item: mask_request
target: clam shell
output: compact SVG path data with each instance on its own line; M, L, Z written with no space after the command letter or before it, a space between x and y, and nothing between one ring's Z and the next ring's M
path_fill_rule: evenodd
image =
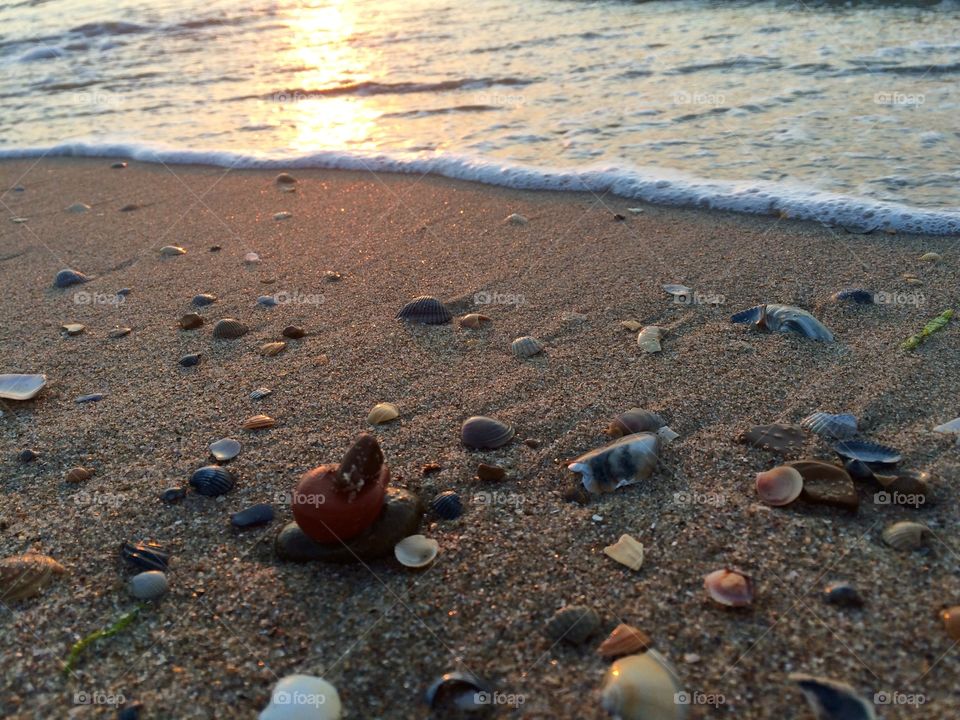
M496 449L508 443L515 436L515 431L512 427L492 418L484 416L475 416L468 418L461 426L461 439L464 446L474 449Z
M704 586L708 596L716 602L729 607L742 607L749 606L753 600L754 591L752 581L750 577L736 570L725 568L709 573L704 579Z
M814 460L799 460L785 464L799 472L803 479L801 499L808 502L838 507L856 512L859 505L859 495L852 479L846 470L830 463Z
M196 313L189 313L184 315L179 319L178 323L181 329L185 330L189 330L197 328L203 325L203 317Z
M255 400L263 399L273 393L269 388L262 387L256 389L250 393L250 399Z
M287 345L286 342L279 341L264 344L260 348L261 355L268 357L272 357L277 355L284 351Z
M45 374L0 374L0 399L23 401L31 399L37 395L47 382Z
M835 302L844 302L854 304L874 304L874 294L867 290L859 288L847 288L836 293L831 297Z
M888 446L868 441L856 440L846 440L832 444L832 449L839 455L845 459L858 460L869 465L891 465L902 461L902 456L898 451Z
M198 494L211 497L222 495L230 491L236 485L236 478L229 470L217 465L210 465L201 468L194 472L190 479L190 483Z
M611 492L620 487L634 483L651 475L657 463L661 444L665 442L659 435L670 428L663 428L657 433L644 432L627 435L609 444L580 456L568 465L569 469L580 474L584 488L593 493Z
M423 324L444 324L451 321L452 315L439 299L429 296L421 296L408 303L396 313L395 319Z
M597 653L604 658L613 658L628 655L647 650L652 646L652 639L642 631L628 624L620 623L611 633L598 648Z
M439 543L435 540L418 534L403 539L394 547L394 553L397 560L406 567L415 568L421 568L431 564L438 554Z
M170 587L166 575L161 571L153 570L140 573L132 577L129 584L130 591L133 596L141 600L148 601L157 599L166 593Z
M754 324L760 329L784 333L792 333L820 341L833 342L834 338L830 330L810 313L797 307L777 304L767 304L748 309L735 314L731 318L731 322Z
M375 405L368 414L367 422L372 425L379 425L393 420L398 418L400 414L398 408L392 403L385 402Z
M283 172L277 175L274 180L277 185L289 185L296 184L298 181L291 174Z
M237 319L231 318L224 318L217 322L213 329L213 337L219 339L236 339L246 334L249 330L248 326Z
M445 520L453 520L459 518L463 512L463 507L462 502L458 494L453 489L439 493L431 502L430 507L434 514Z
M215 295L207 293L202 293L194 296L191 301L191 304L197 307L203 307L208 306L216 302L218 298Z
M583 643L599 629L600 619L597 613L591 608L586 606L570 605L558 610L544 626L544 634L556 642L564 641L576 645Z
M901 521L892 524L883 530L882 539L888 546L901 551L917 550L927 545L934 535L924 524L908 521Z
M823 412L816 412L801 420L800 426L823 437L842 440L851 438L857 434L858 430L856 417L850 414L831 414Z
M927 252L922 255L918 258L920 261L927 262L936 262L942 259L941 255L935 252Z
M676 702L681 690L677 680L677 673L669 662L653 648L643 653L626 656L613 662L605 677L601 693L601 704L606 711L620 720L684 720L688 715L690 705Z
M485 315L477 313L472 313L465 315L459 319L459 325L466 328L475 329L481 328L485 324L491 322L491 318Z
M166 257L172 257L186 254L187 251L183 248L179 246L168 245L161 248L159 252L161 256Z
M67 268L58 272L54 280L54 286L58 288L65 288L74 285L88 282L91 279L83 273Z
M261 414L259 415L252 416L245 421L242 426L244 430L258 430L272 427L276 424L276 420L267 415Z
M656 326L645 326L638 335L637 344L642 350L648 353L655 353L661 351L661 340L666 332L663 328Z
M209 445L209 450L212 456L219 462L226 462L236 457L240 452L242 447L240 442L231 438L223 438Z
M960 606L953 606L943 610L941 616L944 623L945 629L948 635L952 640L960 642Z
M797 673L793 673L788 676L791 681L797 683L814 715L822 720L875 720L875 714L872 704L857 694L851 686L834 680Z
M491 687L478 677L470 673L457 672L445 673L441 678L433 682L426 692L425 697L426 703L434 710L455 710L458 714L486 708L490 706L481 702L484 696L489 697L492 692Z
M138 542L126 541L120 546L121 557L134 566L144 570L153 570L166 571L169 564L169 555L164 547L157 543L149 541Z
M292 339L301 339L306 335L306 331L299 326L289 325L284 328L281 333L283 336Z
M118 339L124 337L128 335L132 332L132 329L128 327L116 327L108 333L108 337L112 339Z
M90 479L93 475L92 471L83 467L74 467L65 474L65 481L69 483L76 484L84 482Z
M665 426L666 422L658 414L639 408L635 407L619 415L610 423L605 431L607 435L616 438L639 432L654 432Z
M773 506L784 506L790 504L799 497L803 489L803 477L799 471L792 467L786 466L779 466L765 472L761 472L756 475L756 486L757 494L764 503Z
M23 555L8 557L0 561L0 602L9 603L32 597L38 594L54 580L55 576L64 574L66 570L60 563L48 556L36 553L27 553Z
M78 335L84 331L86 326L82 324L78 323L68 323L61 326L63 331L70 336L74 336Z
M512 351L515 357L522 358L528 358L534 356L543 352L544 348L543 344L535 338L530 336L523 336L514 340L511 344Z
M314 676L296 674L286 676L278 681L272 692L270 703L259 715L258 720L340 720L342 716L342 704L335 687L324 679Z
M604 547L604 553L615 561L628 567L635 571L640 569L643 563L644 557L644 548L642 544L634 538L628 534L623 534L615 544Z

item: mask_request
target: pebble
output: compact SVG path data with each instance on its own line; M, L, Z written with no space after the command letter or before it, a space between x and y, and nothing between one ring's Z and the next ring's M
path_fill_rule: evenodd
M141 712L144 706L139 702L135 702L134 704L126 706L120 710L117 716L117 720L141 720Z
M503 480L506 476L506 470L499 466L482 463L478 465L477 472L477 476L479 480L487 482L498 482Z
M293 213L286 211L282 211L274 214L274 220L279 221L289 219L293 217Z
M262 307L273 307L277 306L278 302L277 297L269 295L264 295L257 298L256 304Z
M69 483L76 484L84 482L90 479L93 474L91 470L83 467L74 467L65 474L65 481Z
M78 335L84 331L86 326L82 324L78 323L69 323L62 325L63 332L70 336L74 336Z
M23 463L29 463L35 461L39 457L37 453L33 450L29 448L24 448L18 455L18 459Z
M201 354L196 353L186 355L180 358L179 365L186 367L190 367L195 366L199 364L201 360Z
M212 304L216 302L218 298L215 295L207 293L202 293L194 296L191 301L191 304L197 307L204 307Z
M857 589L851 584L844 582L835 582L827 585L824 589L823 597L825 602L836 605L846 607L862 607L864 604L864 600Z
M269 504L262 503L250 507L231 515L231 523L234 527L241 528L253 527L270 523L274 518L274 512L273 507Z
M292 339L301 339L306 335L306 331L301 327L293 325L289 325L284 328L281 334L285 337Z
M168 591L169 587L168 581L165 574L161 571L154 570L140 573L131 578L130 583L130 590L132 595L138 599L148 601L157 599L162 596Z
M108 337L112 339L118 339L124 337L128 335L132 332L132 329L128 327L117 327L109 332Z
M184 487L173 487L165 490L159 496L164 503L171 504L175 504L185 499L188 490Z

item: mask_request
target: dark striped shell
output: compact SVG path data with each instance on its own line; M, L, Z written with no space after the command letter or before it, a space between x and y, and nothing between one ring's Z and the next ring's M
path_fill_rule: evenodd
M607 427L606 434L612 437L619 437L640 432L654 432L665 426L666 422L657 414L643 409L635 407L616 417Z
M856 288L847 288L836 293L832 296L834 301L855 304L874 304L874 294L864 289Z
M445 520L454 520L461 516L463 512L463 508L461 500L458 494L453 489L439 493L431 503L431 508L435 515Z
M406 321L432 325L449 323L452 319L452 315L442 302L435 297L421 296L406 304L396 315L396 319Z
M496 449L508 443L514 436L515 432L512 427L492 418L484 416L474 416L467 419L463 424L461 430L461 436L462 442L466 447L476 449Z
M70 286L87 282L90 278L82 273L68 268L60 271L56 276L54 282L55 287L60 288L65 288Z
M236 339L246 334L249 330L248 326L237 319L231 318L224 318L216 323L213 329L213 337L220 339Z
M217 301L217 296L213 295L214 294L202 293L194 296L191 302L195 307L202 307L210 305Z
M868 465L891 465L900 462L902 457L898 451L888 446L868 441L854 440L846 440L834 444L832 448L835 452L846 460L858 460Z
M444 675L432 683L426 692L425 697L426 703L432 708L438 710L457 710L460 714L466 709L477 709L476 696L491 696L492 691L491 687L478 677L468 672L451 672Z
M150 541L142 542L125 541L121 547L121 557L129 563L144 570L156 570L163 571L167 570L169 563L169 554L162 545Z
M218 465L210 465L201 468L194 472L190 479L190 483L199 494L212 497L227 493L233 488L236 482L235 476L228 470Z

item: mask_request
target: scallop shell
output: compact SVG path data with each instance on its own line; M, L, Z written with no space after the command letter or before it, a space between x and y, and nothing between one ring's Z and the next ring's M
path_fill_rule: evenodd
M367 422L372 425L379 425L393 420L398 418L400 414L398 408L392 403L385 402L375 405L368 414Z
M656 466L661 446L667 443L672 432L669 428L665 427L654 433L646 432L627 435L609 444L580 456L568 465L569 469L580 474L584 487L592 493L611 492L620 487L632 484L650 476Z
M459 326L474 329L480 328L485 324L491 322L491 318L485 315L477 313L472 313L465 315L459 319Z
M475 416L468 418L461 426L461 439L464 446L474 449L496 449L508 443L515 436L515 431L512 427L492 418L484 416Z
M606 674L601 693L601 703L604 710L622 720L684 720L688 715L690 705L676 701L682 693L677 680L677 674L670 663L655 650L651 649L641 654L630 655L614 661Z
M543 352L544 348L543 344L538 340L531 336L523 336L514 340L511 344L511 348L514 355L519 358L528 358L539 354Z
M213 329L213 337L219 339L236 339L250 332L248 326L237 319L231 318L224 318L217 322Z
M622 534L617 543L604 547L604 553L615 561L628 567L635 571L641 569L644 559L644 548L642 544L634 538L628 534Z
M652 639L642 631L628 624L620 623L611 633L598 648L597 653L604 658L614 658L648 650L652 645Z
M397 560L406 567L415 568L421 568L431 564L438 554L439 543L435 540L418 534L403 539L394 547L394 553Z
M835 293L831 298L837 302L845 302L855 304L874 304L874 294L867 290L859 288L848 288Z
M65 481L69 483L76 484L84 482L90 479L93 475L92 471L83 467L74 467L65 474Z
M756 490L759 497L765 504L773 506L785 506L796 500L800 495L803 489L803 477L797 469L787 466L779 466L765 472L761 472L756 475Z
M229 470L217 465L210 465L201 468L194 472L190 479L190 485L194 487L197 493L205 496L214 497L228 493L236 485L236 478Z
M64 574L66 570L60 563L48 556L36 553L27 553L23 555L8 557L0 561L0 602L9 603L32 597L36 595L53 581L55 576Z
M709 597L718 603L730 607L744 607L752 604L754 591L752 581L750 577L736 570L725 568L709 573L704 579L704 586Z
M616 417L608 426L605 432L609 436L617 438L630 434L641 432L654 432L665 426L666 422L657 414L641 408L634 407Z
M850 414L831 414L823 412L816 412L801 420L800 426L823 437L842 440L851 438L857 434L858 430L856 417Z
M208 306L216 302L218 298L214 295L209 293L202 293L194 296L191 301L191 304L197 307L203 307Z
M272 357L277 355L284 351L287 346L286 342L279 341L264 344L260 348L261 355L268 357Z
M960 642L960 606L954 606L944 609L940 615L944 623L945 629L949 637L955 641Z
M869 465L891 465L902 461L902 456L898 451L888 446L868 441L854 440L846 440L834 444L832 448L836 453L845 459L858 460Z
M899 551L917 550L928 544L934 534L923 524L910 521L900 521L888 526L882 533L882 539L889 546Z
M556 642L564 641L577 645L583 643L599 629L600 619L595 610L586 606L571 605L558 610L544 626L544 634Z
M166 257L172 257L186 254L187 251L183 248L179 246L168 245L161 248L159 252L161 256Z
M67 268L58 272L54 280L54 286L58 288L65 288L74 285L88 282L91 279L83 273Z
M240 442L231 438L223 438L211 444L208 449L213 457L219 462L226 462L236 457L241 451L242 446Z
M184 315L179 319L178 323L181 329L186 330L195 329L203 325L203 317L196 313L189 313Z
M121 557L129 563L144 570L153 570L166 571L169 564L169 556L164 547L157 543L149 541L137 542L126 541L120 546Z
M876 716L872 704L860 696L850 685L829 679L796 673L787 676L792 681L797 683L815 717L824 720L875 720Z
M439 299L429 296L421 296L413 300L400 309L396 315L396 319L424 324L444 324L451 321L452 315Z
M46 383L46 374L0 374L0 399L23 401L31 399L37 395Z
M289 325L284 328L281 333L283 336L292 339L301 339L306 335L306 331L299 326Z
M663 328L656 326L645 326L638 335L637 344L642 350L648 353L655 353L661 351L661 340L666 332Z
M166 576L164 572L155 570L140 573L132 577L129 584L131 594L138 599L146 601L156 600L167 592L169 588L169 584Z
M259 414L249 418L243 423L242 427L246 430L258 430L272 427L276 424L276 420L271 417L264 414Z
M828 342L833 342L834 338L831 332L818 320L810 313L797 307L775 304L766 304L757 306L735 314L731 318L731 322L753 324L760 329L774 332L793 333L817 340Z
M454 490L448 490L437 495L431 502L430 507L434 514L445 520L454 520L460 517L463 512L463 506L459 495Z

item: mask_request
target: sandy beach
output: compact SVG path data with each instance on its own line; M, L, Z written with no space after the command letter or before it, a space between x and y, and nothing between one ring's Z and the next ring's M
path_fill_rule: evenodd
M4 291L0 373L45 373L49 383L34 401L0 403L0 550L4 557L31 550L53 556L69 570L38 597L2 607L0 715L11 718L114 717L118 706L142 703L141 718L254 718L278 679L295 672L323 676L337 688L348 720L428 718L423 691L444 671L470 671L485 678L504 698L489 717L580 720L606 718L598 694L608 664L596 646L621 621L643 629L675 667L686 692L723 701L691 705L689 718L812 718L789 674L797 671L847 682L866 698L923 696L923 705L877 701L883 719L960 716L959 654L938 616L943 607L960 604L956 507L952 503L960 456L955 440L931 429L956 417L960 342L955 321L911 353L898 345L941 311L960 308L956 239L877 233L862 235L794 220L654 206L588 193L523 192L430 177L295 169L296 193L278 191L275 171L135 163L111 170L112 158L0 161L0 282ZM276 559L272 540L293 516L281 500L306 470L339 457L364 429L378 436L394 484L429 499L442 490L459 491L467 511L453 522L427 515L421 531L441 544L433 566L413 573L391 559L360 565L294 564ZM921 508L879 504L864 485L858 513L803 503L773 509L758 502L753 478L783 458L734 441L751 425L798 421L816 410L856 414L862 436L900 449L904 467L930 472L933 494ZM650 480L580 504L564 497L576 478L565 462L608 441L602 430L615 415L637 405L660 413L678 434ZM135 608L119 546L126 540L156 540L171 550L170 592L124 631L89 648L66 675L63 663L73 643ZM180 504L166 505L157 496L209 462L208 444L224 436L241 440L236 489L216 499L191 494ZM731 324L730 314L767 301L805 307L834 332L833 344ZM406 325L393 319L400 306L419 295L436 295L457 315L480 311L493 319L483 330ZM601 630L584 645L554 644L541 630L558 607L591 605L602 618ZM727 610L705 597L703 575L726 566L741 568L756 582L756 600L749 609ZM460 444L459 425L471 415L491 415L516 427L517 439L497 451L469 451ZM879 539L885 525L915 519L933 531L931 548L897 553ZM602 550L626 532L644 543L647 558L639 572L617 565ZM867 602L861 610L825 604L822 588L835 579L853 582ZM238 531L229 515L261 501L273 503L277 518L267 527ZM645 354L622 320L667 328L662 353ZM225 316L247 322L252 332L230 344L211 340L211 326ZM217 295L197 331L176 326L198 292ZM865 287L892 302L859 306L835 303L830 295L846 287ZM274 358L257 351L293 323L309 331ZM523 334L540 338L547 352L525 361L512 356L509 343ZM383 400L398 405L400 419L371 429L366 414ZM660 287L682 282L713 302L677 304ZM793 458L836 459L824 442L811 434ZM69 266L94 279L64 290L52 287L56 272ZM508 479L491 485L475 478L480 461L504 466ZM276 418L276 427L254 433L240 429L245 419L260 412ZM95 471L82 485L63 481L75 465ZM202 354L196 368L177 365L188 352ZM83 333L67 338L61 325L84 323ZM275 308L256 306L261 294L281 299ZM24 447L40 454L32 464L17 459ZM183 246L186 255L162 257L166 245ZM273 390L264 400L248 397L259 386ZM133 329L125 338L108 337L115 326ZM75 403L89 392L105 395L99 402ZM529 219L524 225L504 222L514 212Z

